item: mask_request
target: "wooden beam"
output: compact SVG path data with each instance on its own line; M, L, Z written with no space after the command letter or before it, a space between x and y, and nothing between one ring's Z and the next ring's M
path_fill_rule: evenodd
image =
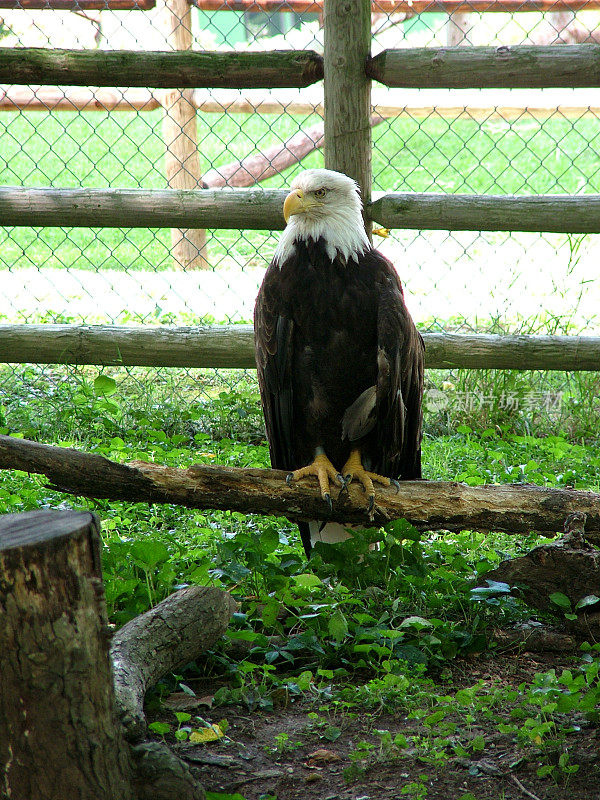
M123 10L150 10L154 8L157 0L0 0L0 9L27 10L64 10L71 11L104 10L118 11Z
M439 230L516 231L582 233L600 233L600 195L571 195L507 196L410 193L391 193L380 197L371 204L370 213L373 220L384 227L397 228Z
M138 88L121 90L102 88L92 90L88 88L11 86L0 88L0 111L34 110L103 111L152 111L162 106L158 92ZM388 103L377 103L373 105L373 116L379 118L394 118L425 119L433 115L437 118L456 120L462 118L480 121L500 120L529 122L533 119L542 121L553 117L561 119L565 117L579 119L585 117L600 118L600 106L556 105L552 106L512 105L472 105L472 98L467 105L447 105L449 97L445 96L430 101L430 105L413 106L402 105L393 100ZM229 94L213 92L208 97L205 90L192 91L192 105L201 113L232 114L260 114L323 115L323 105L319 102L311 102L290 96L289 100L266 93L260 98L242 96L233 98Z
M0 225L33 226L116 227L163 227L257 229L282 230L285 226L282 208L287 191L278 189L258 190L248 189L232 191L214 190L186 191L182 190L96 189L81 188L71 189L8 187L0 187Z
M562 10L590 10L600 8L600 0L373 0L371 4L372 11L378 13L407 13L411 15L426 13L452 13L456 12L473 13L487 13L492 12L513 14L519 12L538 12ZM202 10L211 11L228 10L258 12L271 12L321 13L323 9L323 0L192 0L193 4Z
M551 46L528 45L491 47L423 48L412 48L388 50L383 51L368 62L367 71L370 77L390 87L439 88L503 88L600 87L600 45L594 44Z
M165 146L165 169L168 186L173 189L189 190L202 188L197 129L197 113L193 101L193 88L178 88L164 91L162 100L163 110L162 129ZM189 229L171 228L171 253L176 267L183 269L210 268L205 230L196 228ZM174 51L187 52L193 49L192 9L187 0L164 0L162 14L167 30L167 41Z
M252 325L224 325L189 327L144 326L136 327L92 325L0 325L0 363L20 363L204 368L255 368ZM586 371L600 370L600 337L425 333L426 367L430 369L448 369L453 368Z
M113 86L172 88L254 88L305 87L323 78L323 58L313 51L218 52L185 51L73 50L39 48L22 48L2 47L0 51L0 83L84 86Z
M28 227L42 226L143 228L178 227L194 228L282 230L285 224L281 208L287 191L275 189L187 190L106 189L0 186L0 225ZM575 233L600 233L600 194L577 195L504 196L413 193L391 193L378 198L367 208L371 218L386 228L445 230L497 230Z
M369 0L325 0L324 9L324 159L326 168L344 173L358 182L365 206L370 202L372 181L371 84L365 73L365 65L370 54L371 40L371 8Z
M398 489L392 487L379 489L372 521L367 512L364 492L354 483L333 496L333 508L329 510L315 481L301 481L288 485L283 471L260 469L245 469L198 464L183 470L140 461L125 464L114 462L98 455L2 435L0 439L0 468L20 470L45 475L55 489L80 496L137 502L178 504L190 508L231 510L245 513L284 516L293 521L321 519L379 527L392 519L404 518L421 530L461 530L504 531L515 534L534 531L551 536L562 530L567 516L574 512L586 513L585 535L593 541L600 539L600 495L590 492L522 485L470 486L455 482L421 481L401 481Z

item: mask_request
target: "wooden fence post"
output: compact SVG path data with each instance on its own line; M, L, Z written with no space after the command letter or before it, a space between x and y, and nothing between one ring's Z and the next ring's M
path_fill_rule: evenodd
M165 159L165 168L168 186L174 189L197 189L202 187L202 182L198 152L196 108L193 102L193 88L166 90L163 95L164 116L163 121L163 136L166 148ZM176 265L184 269L209 268L206 249L206 231L199 229L188 229L172 228L171 233L172 251ZM165 0L165 11L168 32L167 37L174 50L191 50L193 45L192 24L192 7L187 0Z
M370 203L372 182L371 90L371 81L365 72L371 44L371 0L324 0L324 151L326 168L343 172L357 181L360 186L365 207ZM366 227L370 233L370 221Z

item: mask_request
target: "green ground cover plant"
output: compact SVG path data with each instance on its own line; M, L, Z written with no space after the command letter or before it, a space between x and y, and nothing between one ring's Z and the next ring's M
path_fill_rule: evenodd
M591 641L573 657L538 662L529 672L519 664L522 656L502 654L494 644L492 629L531 619L532 613L502 585L494 591L473 591L488 571L506 557L526 552L539 541L535 535L518 537L470 532L421 534L401 519L380 530L366 530L339 546L318 545L309 564L305 562L295 526L284 519L70 498L50 490L36 476L6 471L0 474L0 513L64 506L93 508L102 519L104 581L110 620L118 626L183 586L194 583L215 585L231 591L241 604L225 637L202 659L161 682L149 700L154 734L168 741L215 747L226 755L245 745L241 719L250 714L259 728L257 758L273 772L273 764L298 769L319 746L342 760L334 778L343 786L369 786L386 772L401 797L475 797L479 800L500 796L488 763L502 746L512 760L503 766L505 798L515 796L505 780L516 771L555 798L579 780L582 744L597 727L600 695L598 646ZM201 462L265 468L268 457L255 385L249 380L235 393L207 380L204 400L173 405L168 383L149 383L145 403L130 403L126 372L112 376L89 369L76 371L62 382L39 368L2 369L4 393L0 416L1 432L83 448L123 461L140 458L182 467ZM600 458L574 403L568 425L580 435L574 440L558 426L550 435L524 432L519 413L494 419L489 408L485 426L447 410L443 422L427 413L423 468L427 477L479 483L528 482L599 490ZM199 696L208 690L213 711L166 711L161 700L175 690ZM439 784L448 768L469 770L469 792ZM269 794L269 778L240 796L248 800ZM313 796L305 794L279 794L280 799ZM368 550L374 540L381 541L379 552Z

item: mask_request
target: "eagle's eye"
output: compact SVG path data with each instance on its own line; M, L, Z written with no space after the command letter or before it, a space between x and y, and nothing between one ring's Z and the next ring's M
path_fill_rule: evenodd
M320 188L316 190L315 189L314 194L316 198L321 199L325 197L327 193L327 189L325 188Z

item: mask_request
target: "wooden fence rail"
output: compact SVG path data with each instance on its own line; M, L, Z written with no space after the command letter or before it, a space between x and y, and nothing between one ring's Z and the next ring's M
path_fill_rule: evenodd
M520 12L558 12L596 9L600 7L600 0L371 0L371 12L388 14L397 13L405 13L411 16L423 13L487 13L491 12L512 14ZM322 13L324 0L190 0L194 5L203 10L210 11L228 10L272 13L277 11L303 13ZM2 2L8 2L12 0L0 0L0 8ZM42 0L27 0L37 2Z
M84 188L20 187L0 186L0 225L13 226L118 227L241 229L280 230L285 226L282 209L286 191L276 189L196 190L94 189ZM420 229L584 233L600 233L600 195L576 195L502 196L413 193L391 193L377 198L367 209L370 219L388 228Z
M307 86L323 78L323 57L312 51L218 52L182 51L76 50L37 48L2 48L0 50L0 83L83 86L111 86L170 88L297 88Z
M493 47L413 48L386 50L371 59L367 64L367 72L370 77L390 87L439 88L507 88L600 87L600 45L592 44L557 46L526 45Z
M323 79L323 57L312 51L216 52L187 51L183 52L94 51L35 48L0 48L0 83L49 85L178 88L277 88L304 87ZM600 44L546 46L423 48L386 50L367 62L367 75L389 86L425 88L497 88L600 87Z
M252 325L182 327L146 326L134 327L91 325L38 325L0 325L0 363L71 364L76 365L249 369L255 368ZM426 349L426 367L430 369L448 369L453 368L581 371L600 370L600 337L423 333Z
M523 196L471 195L421 193L390 193L378 198L370 207L370 215L375 222L388 228L451 230L514 231L583 233L600 233L600 195L545 195Z

